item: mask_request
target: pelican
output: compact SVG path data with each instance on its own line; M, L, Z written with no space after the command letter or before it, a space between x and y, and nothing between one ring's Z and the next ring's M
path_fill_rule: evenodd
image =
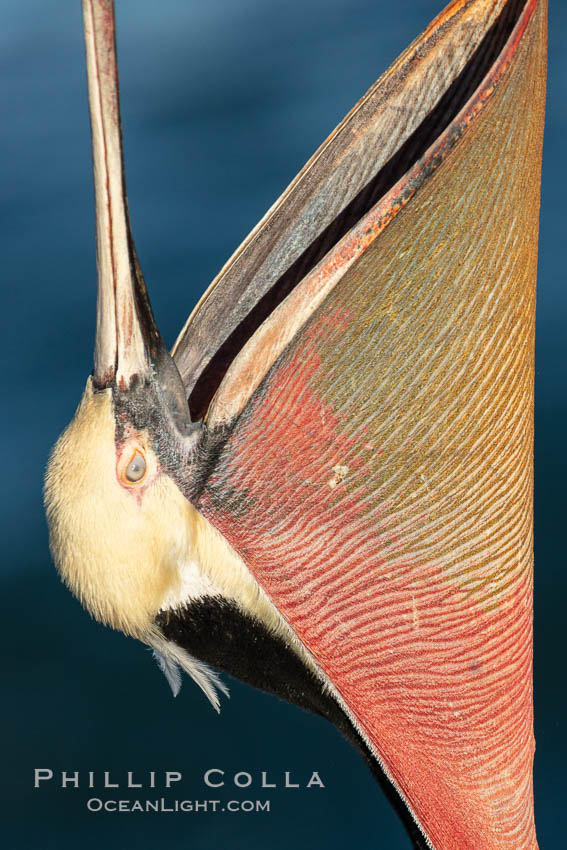
M532 850L537 847L533 813L532 607L533 355L539 188L545 90L546 0L453 0L350 111L221 270L193 311L169 354L156 324L133 242L125 189L112 0L83 0L96 207L98 294L94 366L76 414L52 451L44 486L51 550L62 579L96 619L150 646L175 694L185 671L218 709L225 690L219 670L328 718L359 749L401 815L415 847L439 850Z

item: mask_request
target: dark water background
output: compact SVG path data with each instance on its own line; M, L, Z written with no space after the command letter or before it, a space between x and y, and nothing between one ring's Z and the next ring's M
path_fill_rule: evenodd
M50 560L41 501L42 474L50 447L72 415L91 367L95 311L95 277L90 148L79 2L13 0L0 6L0 250L2 289L2 543L4 690L2 702L2 841L11 850L61 848L275 848L408 848L408 839L359 758L327 723L233 681L219 718L189 680L175 701L147 651L136 643L93 623L58 581ZM128 185L135 237L158 322L169 344L212 276L347 110L440 8L440 0L268 0L241 0L198 3L187 0L120 0L118 21ZM562 530L566 524L565 497L564 307L566 84L566 7L558 0L551 7L549 96L544 161L537 340L536 577L535 707L537 751L535 769L536 819L541 849L561 847L565 786L565 596L567 584ZM123 782L126 771L181 770L186 781L174 796L190 799L272 799L271 814L90 814L84 809L89 789L31 788L34 769L111 771ZM210 767L282 777L287 769L302 783L317 769L326 789L262 791L259 787L208 794L200 776ZM160 796L158 792L107 792L118 798Z

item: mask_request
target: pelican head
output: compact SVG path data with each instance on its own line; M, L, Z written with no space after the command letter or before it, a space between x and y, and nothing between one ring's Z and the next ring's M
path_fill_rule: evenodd
M174 593L180 582L179 564L194 560L195 512L179 488L178 470L186 470L198 438L199 427L192 423L182 381L157 329L131 235L124 185L112 8L107 4L85 2L85 30L93 145L97 225L98 300L94 367L73 420L57 442L49 463L46 480L46 499L52 555L65 582L98 620L138 637L145 635L168 593Z

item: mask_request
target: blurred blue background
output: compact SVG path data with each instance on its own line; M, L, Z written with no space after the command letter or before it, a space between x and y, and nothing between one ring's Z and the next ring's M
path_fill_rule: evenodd
M3 394L1 488L4 676L2 802L3 846L20 850L83 848L298 848L409 848L408 839L359 757L326 722L234 682L219 718L189 680L175 701L148 652L140 645L94 623L59 582L50 560L41 494L43 472L50 447L73 414L92 364L96 281L89 130L79 1L11 0L0 10L0 180ZM325 137L388 64L440 10L441 0L239 0L198 3L187 0L118 0L118 31L128 186L135 238L158 322L169 345L210 279ZM558 847L565 793L564 599L567 588L562 532L565 520L564 394L564 306L566 82L566 7L558 1L551 5L549 92L544 158L537 341L535 697L537 749L535 771L536 819L541 849ZM94 815L84 809L89 789L32 788L33 769L112 771L122 779L126 771L181 770L186 780L178 796L190 799L272 799L271 813ZM210 767L282 775L288 769L303 783L317 769L326 789L207 793L200 777Z

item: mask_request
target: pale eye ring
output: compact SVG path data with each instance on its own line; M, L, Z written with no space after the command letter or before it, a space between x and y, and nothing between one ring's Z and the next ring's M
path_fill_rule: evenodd
M124 476L127 482L132 483L139 483L144 477L146 473L146 461L142 454L138 451L136 451L127 466L124 472Z

